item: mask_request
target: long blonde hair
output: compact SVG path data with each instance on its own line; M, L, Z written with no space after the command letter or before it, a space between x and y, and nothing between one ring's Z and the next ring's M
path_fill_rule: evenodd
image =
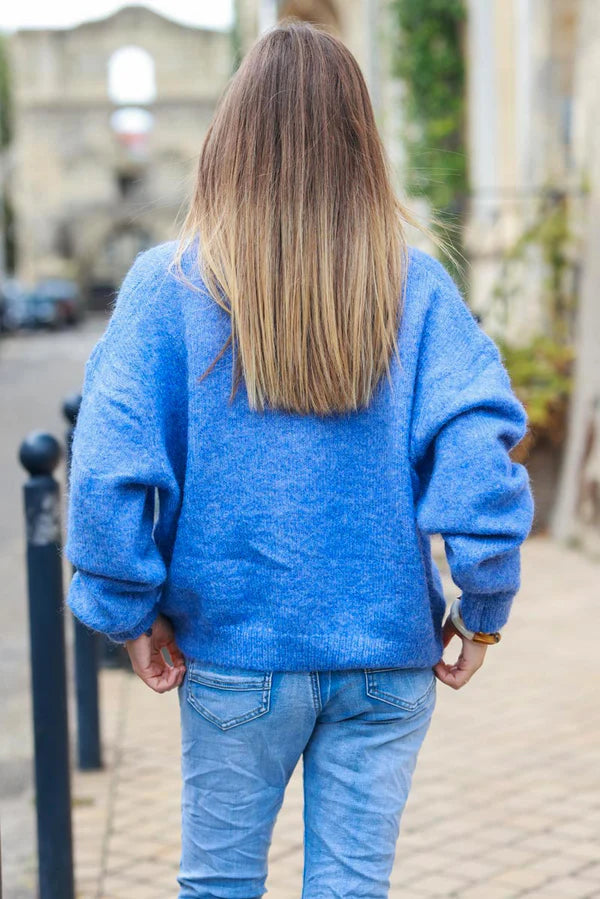
M406 256L405 222L412 220L393 191L389 164L377 127L366 84L355 57L338 38L308 23L286 20L257 39L223 92L202 147L192 200L182 228L176 259L198 237L198 264L209 295L231 316L231 337L219 356L231 345L234 353L232 399L242 376L251 409L268 408L321 415L355 410L367 405L384 373L389 377L392 355L398 354L397 337L402 309Z

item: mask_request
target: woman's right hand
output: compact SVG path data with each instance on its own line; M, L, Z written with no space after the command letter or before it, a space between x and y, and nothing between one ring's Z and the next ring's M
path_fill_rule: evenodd
M449 615L444 622L442 635L444 649L455 635L462 640L462 650L456 662L451 665L440 659L433 668L436 677L445 684L455 689L459 689L465 685L483 664L488 644L475 642L463 636L455 627Z
M130 658L133 670L147 686L159 693L164 693L177 687L181 684L186 670L184 657L175 641L174 631L170 621L164 615L158 615L152 626L152 636L143 634L135 640L129 641L125 644ZM165 647L168 651L173 663L169 666L162 653Z

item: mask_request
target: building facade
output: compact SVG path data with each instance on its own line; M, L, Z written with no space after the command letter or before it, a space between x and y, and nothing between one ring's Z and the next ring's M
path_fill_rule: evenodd
M286 15L321 24L341 37L355 53L368 82L376 112L395 170L401 165L398 86L389 73L390 30L384 0L270 0L237 0L236 27L229 32L183 26L141 6L126 7L104 19L61 30L23 30L12 35L10 47L14 90L14 136L10 190L16 220L17 276L28 285L49 275L74 276L98 306L117 287L139 249L176 236L177 224L191 191L197 158L218 98L235 67L237 54L243 54L262 31Z
M14 138L10 187L16 222L17 276L27 284L54 274L75 276L93 293L110 291L118 285L137 250L174 235L174 222L189 192L194 165L217 99L231 72L231 39L228 33L182 26L142 7L125 7L110 17L64 30L25 30L14 33L10 44L14 91ZM121 66L121 91L116 84Z
M471 199L465 243L470 264L471 302L492 333L496 332L516 343L528 341L536 332L552 329L543 300L544 269L543 252L532 237L520 261L507 262L526 233L532 233L543 216L550 212L553 200L567 207L577 203L581 190L580 175L573 161L573 135L574 79L580 0L468 0L467 72L468 76L468 128L467 141Z

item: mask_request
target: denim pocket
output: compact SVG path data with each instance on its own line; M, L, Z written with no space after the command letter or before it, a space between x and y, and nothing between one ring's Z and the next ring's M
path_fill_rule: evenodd
M415 711L426 705L431 696L435 693L436 678L432 668L413 667L405 668L372 668L364 669L367 695L410 712Z
M211 665L199 662L189 662L186 673L187 689L187 699L195 710L212 723L225 730L249 721L269 712L272 681L272 672L260 672L242 668Z

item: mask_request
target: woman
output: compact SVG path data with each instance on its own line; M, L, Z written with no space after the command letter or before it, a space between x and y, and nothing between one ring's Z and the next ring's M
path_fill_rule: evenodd
M180 897L258 897L264 894L271 831L291 773L303 755L305 803L304 899L386 897L401 817L416 762L436 701L436 679L457 690L482 666L488 642L497 642L520 582L520 545L531 528L533 505L527 472L507 455L527 431L526 411L514 395L497 347L475 320L441 264L405 244L406 213L394 195L366 87L355 59L341 42L309 25L293 22L275 28L258 40L227 87L203 145L194 195L180 244L166 243L138 255L122 286L108 327L87 362L82 405L74 441L66 555L77 568L69 593L69 607L86 624L127 646L135 672L158 693L178 687L181 711L183 792ZM439 572L431 559L429 535L442 533L452 574L462 597L443 625L445 606ZM455 665L442 661L444 646L459 633L463 649Z

